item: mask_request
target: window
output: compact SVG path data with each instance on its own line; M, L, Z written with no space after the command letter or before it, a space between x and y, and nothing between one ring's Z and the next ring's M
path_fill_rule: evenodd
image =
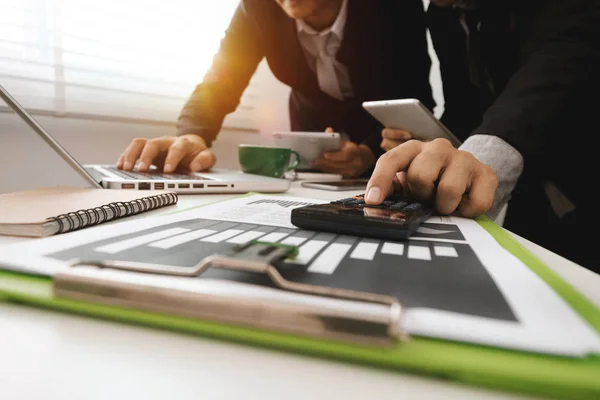
M0 81L26 109L60 116L99 117L174 123L186 99L207 70L239 0L4 0L0 0ZM252 97L252 86L245 93L238 110L226 118L225 125L231 127L252 128L252 106L247 100Z

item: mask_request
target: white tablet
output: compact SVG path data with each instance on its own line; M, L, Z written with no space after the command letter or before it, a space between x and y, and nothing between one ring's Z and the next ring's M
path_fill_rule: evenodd
M297 169L299 171L312 169L312 163L321 156L322 153L339 150L341 145L341 135L338 133L314 132L293 131L288 132L273 132L274 145L277 147L290 148L296 151L300 156L300 163Z
M460 146L461 141L457 138L417 99L404 99L373 101L363 102L363 108L386 127L391 128L402 129L412 133L414 138L420 140L427 141L439 138L446 138L456 147Z

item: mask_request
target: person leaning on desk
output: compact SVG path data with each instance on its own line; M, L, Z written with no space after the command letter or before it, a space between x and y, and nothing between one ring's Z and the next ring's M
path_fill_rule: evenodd
M380 147L382 126L362 108L362 101L411 97L419 99L432 110L434 106L429 76L431 62L428 54L425 17L422 0L242 0L231 21L212 66L185 105L178 120L178 137L134 140L117 162L117 167L131 170L139 158L138 168L143 172L153 163L163 167L164 172L172 172L177 166L196 171L208 169L216 163L215 157L209 148L221 128L224 117L235 109L260 61L265 57L275 77L292 88L289 104L291 127L293 131L324 131L329 128L347 135L351 141L345 141L341 151L332 153L328 159L323 158L314 166L326 172L339 173L346 177L357 177L369 172L383 151Z
M379 203L395 178L420 198L435 198L438 211L445 213L457 212L464 216L475 216L486 213L493 218L510 198L504 225L507 229L589 269L600 272L600 255L597 230L600 224L596 197L590 194L596 184L598 150L591 142L600 132L598 121L600 86L600 0L535 0L521 1L499 0L432 0L427 12L428 26L440 64L446 108L442 120L463 142L459 151L443 140L426 143L406 139L407 132L384 130L382 146L389 151L379 159L367 188L366 202Z

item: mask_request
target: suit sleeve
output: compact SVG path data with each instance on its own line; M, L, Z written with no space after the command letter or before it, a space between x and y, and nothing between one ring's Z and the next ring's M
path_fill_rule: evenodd
M241 97L264 54L260 33L252 19L248 15L245 2L241 1L221 42L220 49L213 59L212 65L204 77L202 82L197 86L183 107L177 122L178 135L194 133L202 136L209 145L215 140L221 128L225 116L235 110L239 104Z
M586 97L593 77L598 74L600 45L599 0L551 0L535 21L519 67L501 94L483 116L482 123L473 133L492 134L500 137L519 151L527 162L529 156L543 154L553 138L549 137L560 118L564 118L562 111L576 103L589 101Z

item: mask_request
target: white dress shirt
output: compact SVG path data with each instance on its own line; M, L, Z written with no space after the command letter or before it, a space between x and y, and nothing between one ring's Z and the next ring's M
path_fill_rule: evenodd
M315 30L302 20L297 19L296 23L298 38L310 67L314 71L318 78L319 86L322 91L339 100L352 97L353 93L348 74L347 67L336 60L336 55L341 45L343 39L347 16L347 4L348 0L344 0L339 13L331 27L319 32Z

